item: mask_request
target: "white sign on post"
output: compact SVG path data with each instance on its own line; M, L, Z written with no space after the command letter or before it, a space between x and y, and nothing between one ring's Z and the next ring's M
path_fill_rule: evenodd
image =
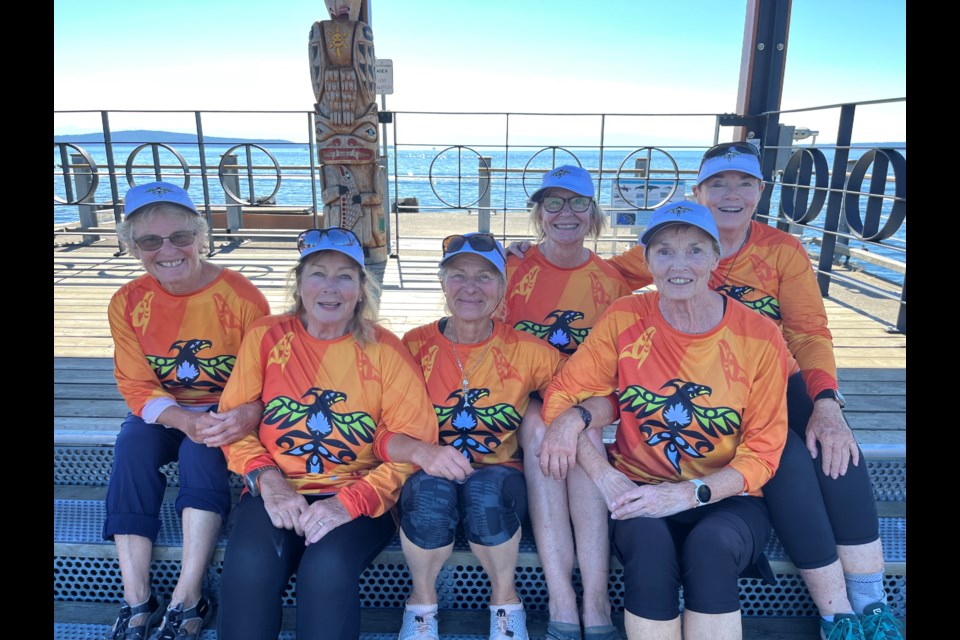
M375 72L376 80L376 94L389 95L393 93L393 64L391 59L381 59L377 58Z

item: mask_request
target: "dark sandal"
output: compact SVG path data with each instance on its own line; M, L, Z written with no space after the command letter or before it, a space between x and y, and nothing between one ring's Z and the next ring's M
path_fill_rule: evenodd
M163 610L155 594L151 592L149 600L134 606L124 603L109 635L107 640L146 640L151 628L156 627L163 616ZM148 614L144 624L137 626L128 626L132 620L144 614Z
M211 617L211 609L207 600L201 597L195 605L189 609L184 609L183 602L167 609L161 626L150 640L197 640ZM187 632L186 627L191 621L200 621L193 631Z

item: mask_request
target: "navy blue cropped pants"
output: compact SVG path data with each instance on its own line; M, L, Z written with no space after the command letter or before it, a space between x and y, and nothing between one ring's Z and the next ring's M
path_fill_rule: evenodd
M103 538L111 541L116 534L139 535L155 542L161 526L160 511L168 481L159 468L169 462L178 461L180 490L175 504L178 515L187 507L218 513L225 520L230 510L229 472L221 449L208 447L191 441L182 431L146 422L138 416L129 413L122 425L116 440L113 466L106 496L106 518L103 530Z

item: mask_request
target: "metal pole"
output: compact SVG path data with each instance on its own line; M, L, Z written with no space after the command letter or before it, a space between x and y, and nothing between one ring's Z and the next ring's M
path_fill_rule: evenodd
M490 169L492 162L492 156L481 156L478 161L478 190L482 194L477 204L478 208L478 231L485 233L490 233L491 201L491 188Z
M389 182L389 160L387 138L387 130L386 123L382 123L382 154L379 160L382 201L384 209L385 232L386 238L386 247L388 254L391 244L391 227L388 207L391 201L390 197ZM381 94L381 111L386 111L386 103L385 94ZM399 199L397 199L397 205L399 209Z
M76 153L71 155L71 163L77 193L91 192L92 181L92 172L91 168L82 154ZM78 208L81 228L93 228L99 226L96 204L78 204ZM82 239L82 244L88 244L99 240L101 236L92 234L83 234ZM84 200L95 200L91 194Z
M222 157L227 160L223 165L223 176L226 207L226 226L228 232L237 231L243 227L243 220L242 207L238 201L231 196L231 192L240 194L239 179L239 171L237 167L238 158L236 154L226 154Z
M833 168L824 224L824 231L818 267L817 279L822 297L828 296L832 267L837 237L835 233L839 227L844 187L847 178L846 171L855 113L855 105L848 104L841 107Z

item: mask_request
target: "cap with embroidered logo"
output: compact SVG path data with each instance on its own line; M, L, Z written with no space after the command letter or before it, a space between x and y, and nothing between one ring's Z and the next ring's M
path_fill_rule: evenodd
M593 182L588 171L576 165L563 165L548 172L543 176L540 188L531 195L530 199L535 202L539 201L545 191L550 188L561 188L566 189L578 195L593 198L595 194Z
M666 204L653 211L648 225L640 237L640 243L645 246L649 244L656 233L666 227L681 224L686 224L699 228L708 234L719 244L720 242L718 229L715 221L709 209L695 202L687 201Z
M178 205L199 216L199 212L188 194L183 188L167 182L158 181L135 186L128 190L124 199L124 215L127 220L138 211L149 205L160 203Z

